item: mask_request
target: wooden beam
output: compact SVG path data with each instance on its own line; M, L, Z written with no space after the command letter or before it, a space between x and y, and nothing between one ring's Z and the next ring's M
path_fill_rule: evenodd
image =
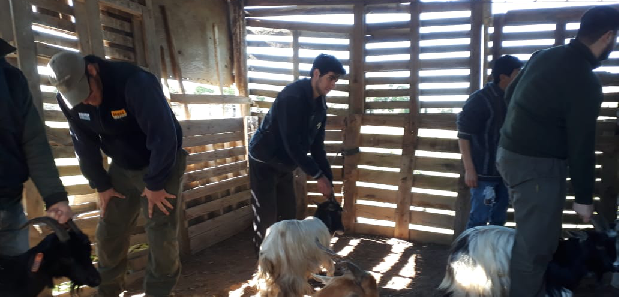
M60 1L38 0L28 0L32 5L43 8L58 12L64 14L69 15L73 15L74 13L74 8L66 3L60 2Z
M340 0L336 1L322 0L246 0L246 6L277 6L300 5L322 5L329 6L334 5L355 4L359 4L360 0ZM393 0L364 0L366 5L373 4L399 3L403 1Z
M17 49L18 61L19 68L23 73L27 80L32 97L33 103L40 115L43 115L43 107L39 85L40 79L37 68L37 54L36 45L34 41L34 34L32 28L33 18L31 6L27 1L15 0L10 0L11 14L13 21L13 27L14 45Z
M4 39L5 41L9 42L13 41L13 24L12 20L11 11L10 0L2 0L0 3L0 38Z
M598 213L600 213L609 223L617 219L617 199L619 191L619 159L616 158L617 150L615 145L615 150L603 152L602 157L602 177L599 204L595 207Z
M243 129L243 118L228 118L226 119L216 119L202 120L180 121L181 127L183 131L183 136L189 136L220 133L242 131Z
M134 48L135 54L135 61L137 65L146 67L148 65L146 61L146 53L145 46L148 46L144 42L144 32L143 19L139 16L132 16L132 25L133 37L132 39L128 38L122 38L126 41L131 41L130 46Z
M344 149L348 151L358 149L361 142L361 136L360 131L362 123L362 115L365 109L364 106L365 98L363 90L365 89L365 73L364 69L365 47L365 3L362 1L353 6L354 20L354 24L350 41L351 46L350 48L351 52L349 82L350 87L349 98L349 116L345 122L344 137L343 141ZM348 232L355 232L356 220L356 201L358 196L356 183L358 178L359 171L357 167L359 162L360 154L352 154L344 156L343 182L344 200L344 215L343 220L344 226Z
M313 31L322 32L339 33L349 33L352 31L352 27L348 25L323 24L307 23L303 23L271 20L247 19L247 25L253 27L261 27L275 29L285 29L292 30Z
M186 104L251 104L251 98L242 96L228 95L215 95L181 94L170 94L170 101L174 102Z
M147 67L151 73L155 75L157 78L161 78L161 65L159 48L160 42L155 30L154 10L152 0L145 0L145 6L143 9L143 23L144 29L143 34L145 47Z
M411 2L410 7L410 11L411 19L409 24L410 36L410 80L408 113L403 124L404 126L404 133L402 143L402 152L400 166L398 190L396 200L395 223L394 237L406 240L410 238L409 224L413 219L410 212L410 207L412 200L412 195L411 190L414 183L413 171L416 167L415 151L417 146L417 138L419 127L419 69L416 68L420 63L419 53L420 43L420 20L421 8L419 2Z
M247 34L245 22L245 13L243 1L228 0L229 13L231 22L232 39L233 61L234 78L236 87L239 91L239 95L246 97L249 95L247 64L246 42L245 38ZM241 105L241 116L250 116L250 105Z
M554 32L554 37L555 41L554 45L556 46L565 44L566 34L566 22L564 21L560 21L556 23L556 28Z
M106 6L126 12L130 14L140 16L143 14L144 10L144 6L141 5L135 2L130 1L126 0L99 0L99 1L102 5Z
M81 53L86 55L91 54L103 58L105 57L105 50L103 42L102 22L102 18L98 1L75 1L75 11L76 27L80 44Z

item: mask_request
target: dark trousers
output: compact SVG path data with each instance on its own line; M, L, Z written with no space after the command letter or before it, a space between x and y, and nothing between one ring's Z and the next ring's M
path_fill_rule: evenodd
M255 234L253 239L256 250L258 252L267 230L270 226L279 221L292 219L296 219L296 203L293 182L293 172L277 168L276 166L257 161L250 157L249 160L249 171L253 211L254 215L253 224Z
M561 235L562 221L562 213L566 197L566 187L567 165L565 160L549 158L539 158L520 155L499 147L497 155L497 168L507 184L514 209L516 232L510 264L510 275L511 281L510 296L523 296L540 297L545 296L544 283L544 275L548 264L551 260L556 249Z

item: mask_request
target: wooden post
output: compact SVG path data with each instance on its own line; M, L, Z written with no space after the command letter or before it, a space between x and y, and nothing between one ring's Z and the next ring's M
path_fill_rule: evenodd
M234 0L228 0L230 12L232 35L233 61L234 65L234 77L236 86L240 96L249 96L248 80L247 73L247 60L245 36L246 34L245 18L244 5L244 1ZM250 116L250 104L240 104L241 116Z
M14 44L17 49L18 63L20 69L28 81L29 86L34 106L36 107L42 118L43 116L43 106L40 89L40 79L37 68L38 63L37 58L36 45L34 41L34 34L32 30L32 20L33 20L31 4L27 1L15 0L11 0L10 3L12 19L13 19L13 28Z
M135 61L137 65L147 67L146 57L143 28L143 20L142 16L133 15L131 21L132 25L133 37L135 53Z
M365 94L365 73L364 69L365 47L365 6L364 1L360 1L353 6L354 16L354 25L352 34L350 40L351 45L350 50L350 79L349 83L350 87L349 98L349 115L345 121L343 145L346 151L357 149L360 145L360 131L362 123L362 116L364 112ZM358 195L356 183L358 178L358 172L359 154L344 155L343 178L343 204L344 211L343 220L344 226L349 233L355 233L356 213L356 202Z
M79 0L74 2L74 9L77 32L80 40L80 49L83 54L92 54L105 59L105 53L103 41L103 34L101 24L100 10L99 1Z
M501 56L502 48L502 41L504 18L503 16L495 16L493 24L494 31L492 41L493 39L493 60L497 60Z
M10 4L10 0L0 0L0 38L1 38L8 42L13 40L13 30L11 12Z
M481 80L482 64L480 63L482 58L481 51L482 32L484 9L483 2L475 0L471 2L471 18L472 24L471 47L470 69L471 73L470 80L471 81L469 93L479 90L481 86ZM458 193L455 208L456 215L454 221L454 238L464 231L469 217L470 207L470 193L464 181L464 166L461 164L460 177L458 180ZM494 59L500 57L500 45L497 49L497 45L500 44L500 39L497 40L502 31L502 25L498 29L496 25L499 19L495 19L495 32L493 47Z
M293 172L294 180L294 187L296 203L296 215L297 219L302 219L306 217L306 212L308 203L307 194L308 193L307 184L308 177L302 169L298 168ZM293 81L298 80L300 76L299 69L299 31L293 30L292 35L293 39L292 44L293 53L292 57L293 71Z
M555 46L562 45L565 43L566 33L566 22L564 21L561 21L557 22L556 27L554 34L555 38L555 42L554 44Z
M410 24L410 62L409 66L410 72L409 107L409 111L403 124L404 128L400 172L400 181L398 185L398 190L396 198L395 223L395 228L394 237L406 240L410 239L410 230L409 226L411 219L411 213L410 208L412 200L413 172L415 165L415 154L419 124L419 81L420 23L420 15L421 11L419 1L413 1L410 6L410 13L411 17Z
M146 60L148 67L149 71L153 74L159 79L161 76L161 69L159 51L159 44L157 35L155 29L154 12L152 0L145 0L145 5L142 16L143 20L144 34L144 40L146 56Z
M167 11L164 5L159 6L161 12L163 25L166 37L166 40L168 48L171 67L172 69L172 74L178 82L181 93L185 95L185 90L183 84L182 72L181 71L180 64L178 61L177 53L174 42L169 25ZM187 104L183 104L185 119L187 120L191 119L191 115Z

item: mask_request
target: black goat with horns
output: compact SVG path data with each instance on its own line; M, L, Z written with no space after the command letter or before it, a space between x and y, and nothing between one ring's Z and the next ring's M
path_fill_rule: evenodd
M0 296L7 297L23 297L36 296L46 287L54 287L53 278L67 277L72 282L71 291L72 296L76 289L83 285L93 287L98 286L101 280L98 272L92 263L91 254L91 243L87 236L77 226L73 221L67 221L68 230L54 219L47 217L38 217L28 221L22 228L34 223L46 223L54 232L48 235L36 246L21 255L13 256L0 256Z

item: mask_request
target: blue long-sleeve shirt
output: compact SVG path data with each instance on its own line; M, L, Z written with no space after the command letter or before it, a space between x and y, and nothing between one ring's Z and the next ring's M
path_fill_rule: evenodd
M176 160L177 151L181 148L182 138L182 131L164 96L160 85L155 76L130 63L105 61L89 55L86 61L90 63L96 62L99 66L103 92L103 99L101 105L96 107L90 105L80 104L69 111L59 93L56 97L69 123L74 146L82 172L89 181L91 186L101 192L112 187L109 177L103 166L100 149L121 168L132 170L148 169L143 179L149 190L160 190L164 188L165 182Z

